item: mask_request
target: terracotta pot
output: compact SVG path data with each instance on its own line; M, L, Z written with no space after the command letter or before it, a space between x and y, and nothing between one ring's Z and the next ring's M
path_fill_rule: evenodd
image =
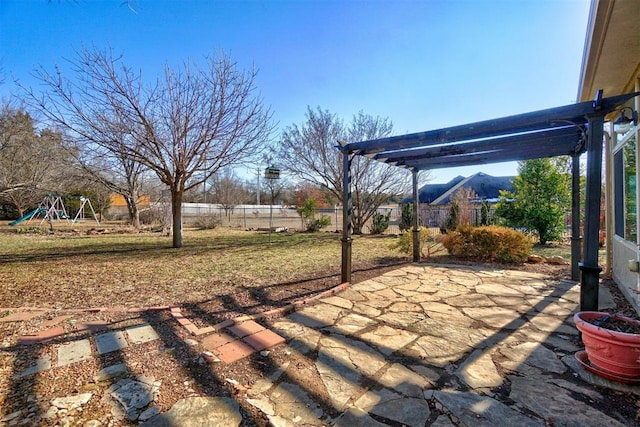
M602 318L604 316L611 316L609 313L586 311L575 313L574 318L575 325L582 334L582 340L585 346L589 362L596 367L608 373L627 378L640 378L640 334L623 333L595 325L586 321ZM615 319L630 323L637 323L638 321L619 315L612 315Z

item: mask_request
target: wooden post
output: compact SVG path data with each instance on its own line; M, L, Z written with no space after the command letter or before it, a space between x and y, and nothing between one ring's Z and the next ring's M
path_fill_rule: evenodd
M342 184L343 196L343 227L341 240L342 246L341 283L351 282L352 240L352 217L351 176L351 159L348 151L343 151L343 180Z
M583 261L579 266L581 272L580 311L598 311L599 275L602 270L598 263L600 212L601 190L602 183L601 179L603 140L604 113L588 116L587 161L586 192L585 212Z
M420 204L418 190L418 171L414 168L412 171L413 199L413 215L412 222L413 228L412 232L413 244L413 262L419 262L421 257L420 239L419 218L419 206Z

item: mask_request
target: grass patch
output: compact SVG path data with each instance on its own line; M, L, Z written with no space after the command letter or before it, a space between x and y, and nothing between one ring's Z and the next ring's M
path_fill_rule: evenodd
M184 230L184 248L171 249L171 238L156 233L91 235L69 234L48 235L3 233L0 248L0 307L35 306L70 308L102 306L141 306L175 304L208 300L218 295L232 293L239 288L262 289L313 277L322 277L339 273L341 258L340 235L331 233L273 233L270 244L268 234L221 228L210 230ZM353 247L353 269L406 261L404 257L389 248L388 240L366 236L355 236Z
M546 258L554 256L561 256L569 262L571 259L571 245L567 243L565 245L564 243L560 244L556 243L556 244L539 245L539 244L533 246L532 253ZM602 264L606 263L606 248L600 248L598 253L599 263Z
M543 245L535 244L532 249L532 253L547 258L553 256L561 256L568 260L571 258L571 249L570 245L560 244L551 244Z

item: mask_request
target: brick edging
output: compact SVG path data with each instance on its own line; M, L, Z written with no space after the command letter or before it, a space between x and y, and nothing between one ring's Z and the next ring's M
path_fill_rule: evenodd
M260 320L268 316L281 316L290 312L295 311L301 307L313 304L322 298L333 295L351 286L351 282L346 282L308 298L288 304L284 306L259 313L248 315L243 315L232 319L228 319L214 325L202 328L198 328L191 320L183 316L180 307L174 306L170 308L171 314L176 320L180 324L192 335L199 336L215 332L218 333L221 329L248 321L253 320Z
M294 311L303 306L311 305L313 303L322 298L333 295L351 286L351 283L346 282L308 298L288 304L282 307L251 315L245 315L234 319L235 322L239 323L250 320L258 320L271 315L283 315L289 312Z
M273 309L260 313L239 316L233 319L228 319L209 327L199 328L189 319L183 316L180 307L167 305L163 306L154 306L143 308L109 307L100 307L81 309L64 309L60 310L34 307L6 308L0 308L0 311L14 311L14 310L47 312L54 311L58 313L64 313L71 314L76 313L99 312L126 312L137 313L151 310L155 311L168 310L178 323L187 329L190 334L195 336L199 336L211 333L218 332L224 328L250 320L259 320L269 316L281 316L297 310L301 307L310 305L325 297L333 295L351 286L350 282L346 282L313 296ZM20 339L24 344L49 340L61 335L59 328L50 328L35 334L21 336ZM46 326L53 326L60 322L54 322ZM60 320L64 316L58 316L55 320Z

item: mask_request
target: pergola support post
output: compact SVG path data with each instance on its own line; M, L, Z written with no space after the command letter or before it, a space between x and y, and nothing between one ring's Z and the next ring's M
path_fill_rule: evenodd
M419 209L420 201L418 195L418 172L415 168L412 171L413 198L412 215L412 219L413 257L413 262L419 262L421 253L420 242L419 215Z
M588 116L587 153L586 198L585 209L583 262L579 266L581 272L580 311L598 311L599 275L602 269L598 262L601 192L602 146L603 139L604 113Z
M341 283L351 283L352 251L352 205L351 182L351 157L349 151L342 151L343 157L343 180L342 184L343 196L343 221L342 236L341 240L342 244Z
M582 310L598 310L599 275L602 269L598 264L601 186L602 182L602 151L604 116L617 110L634 97L640 96L640 92L627 93L607 98L602 97L603 91L599 90L593 102L585 102L468 124L416 133L349 143L338 141L338 148L344 155L342 259L342 281L349 282L351 278L351 218L352 212L350 163L354 155L365 156L387 164L414 170L422 170L475 165L573 154L582 147L582 127L588 123L587 148L587 168L586 201L582 247L582 261L579 265L581 287L580 302ZM414 245L414 260L419 258L419 229L417 225L419 202L416 183L418 177L414 174L414 219L413 238L418 244ZM577 241L572 243L572 252L576 253Z
M580 177L580 156L577 152L572 155L572 215L571 238L571 279L575 281L580 281L580 271L579 264L581 260L581 252L582 238L580 234Z

